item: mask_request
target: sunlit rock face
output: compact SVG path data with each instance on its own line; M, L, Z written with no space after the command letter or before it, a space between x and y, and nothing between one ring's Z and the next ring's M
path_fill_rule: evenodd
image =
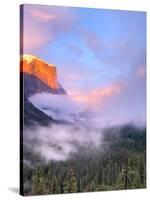
M21 55L20 65L21 75L23 72L24 86L24 92L25 92L27 96L29 96L36 93L47 92L53 93L56 94L66 94L65 90L61 87L57 80L57 73L56 66L51 64L49 64L39 58L35 56L29 55L23 55L22 57Z

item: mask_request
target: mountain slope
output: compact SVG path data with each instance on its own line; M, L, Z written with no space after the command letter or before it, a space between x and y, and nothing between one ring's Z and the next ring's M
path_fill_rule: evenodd
M24 97L24 106L23 104L24 108L24 125L28 125L26 126L37 124L46 126L52 123L55 123L56 121L52 119L52 118L48 116L44 113L38 109L29 101L27 97Z

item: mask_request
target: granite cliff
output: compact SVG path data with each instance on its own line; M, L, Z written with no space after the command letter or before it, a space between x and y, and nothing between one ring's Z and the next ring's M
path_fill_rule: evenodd
M58 82L57 77L57 73L56 66L51 64L49 64L39 58L35 56L29 55L22 55L20 61L20 66L21 78L23 78L24 90L25 95L28 96L29 96L36 93L47 92L55 94L66 94L66 92L61 86Z

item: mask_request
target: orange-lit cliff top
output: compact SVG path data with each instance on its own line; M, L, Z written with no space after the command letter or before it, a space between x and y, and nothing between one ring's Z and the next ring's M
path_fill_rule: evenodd
M35 56L31 55L22 55L20 59L20 71L26 73L27 73L36 77L42 81L50 87L54 89L56 89L60 86L59 85L57 81L57 76L56 67L55 65L46 63L46 62L39 58Z

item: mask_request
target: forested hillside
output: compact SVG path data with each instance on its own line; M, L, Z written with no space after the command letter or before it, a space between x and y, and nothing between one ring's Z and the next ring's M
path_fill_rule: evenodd
M78 144L77 145L78 150L77 153L72 153L69 159L61 161L56 161L52 160L46 161L37 154L31 151L28 147L24 146L24 194L27 195L54 194L59 193L88 192L91 191L95 191L116 190L123 189L146 188L146 128L138 128L132 125L127 125L120 127L113 127L103 130L103 138L101 143L98 147L86 146L88 147L83 147Z

